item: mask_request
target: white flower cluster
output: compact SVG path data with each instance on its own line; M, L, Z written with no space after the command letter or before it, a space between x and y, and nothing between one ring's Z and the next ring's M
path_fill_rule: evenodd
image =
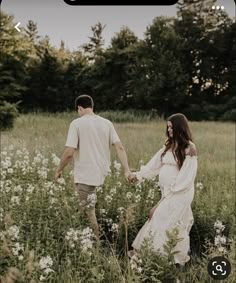
M17 240L18 240L19 236L19 229L17 225L13 225L11 226L10 226L6 232L6 236L8 236L12 241Z
M214 228L216 232L215 240L214 243L218 250L223 253L225 254L227 252L226 249L225 244L226 246L227 241L226 237L223 234L224 228L225 230L225 225L223 225L221 221L217 220L214 224Z
M133 195L132 192L128 192L126 193L126 197L129 201L131 199Z
M79 239L79 235L80 231L78 230L76 230L72 228L70 228L69 231L67 231L65 238L67 242L68 240L68 245L72 248L76 247L75 246L75 244Z
M11 199L11 203L14 205L19 205L20 204L20 200L19 196L12 196Z
M58 166L60 162L60 158L54 153L51 154L52 159L52 163L56 166Z
M202 183L203 182L197 182L196 184L196 188L200 190L202 190L204 187Z
M94 240L95 236L91 228L88 227L80 231L80 239L81 247L83 252L86 252L91 255L91 250L93 247Z
M4 209L2 208L0 208L0 222L2 222L4 217Z
M115 160L114 159L113 165L115 169L115 175L118 176L120 175L121 165L120 163Z
M88 195L87 199L87 203L86 207L88 208L95 207L97 201L97 197L95 193Z
M39 177L43 179L47 179L48 171L49 173L48 164L48 159L43 156L43 154L38 151L36 151L36 155L33 160L32 165L33 167L37 168L37 172Z
M77 243L80 243L80 246L83 252L86 252L91 255L91 249L92 251L95 236L91 228L88 227L82 230L76 230L72 228L70 228L65 237L66 241L67 241L70 248L74 248Z
M23 258L22 252L24 251L24 245L17 242L15 243L14 243L11 249L12 250L12 254L15 256L19 256L18 257L19 260L23 260L24 256Z
M139 273L142 273L142 260L138 257L139 256L135 254L131 257L130 261L130 265L131 269Z
M105 202L109 205L112 201L113 198L111 197L113 196L107 195L105 197Z
M20 231L17 225L11 225L6 231L0 232L0 238L1 240L6 239L10 240L10 246L13 256L17 256L20 261L24 259L23 253L24 251L24 245L17 242L19 239L19 233Z
M147 204L151 203L151 205L154 201L155 191L156 190L151 188L148 192L147 199L146 197L146 202Z
M51 272L56 272L51 268L53 265L53 261L51 257L49 256L45 256L47 257L42 257L39 262L39 267L41 270L43 274L40 277L40 281L42 281L46 280L48 274L53 273Z

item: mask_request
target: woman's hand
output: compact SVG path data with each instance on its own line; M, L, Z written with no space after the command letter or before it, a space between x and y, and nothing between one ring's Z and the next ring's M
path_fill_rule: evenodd
M138 179L135 173L130 173L132 174L129 174L128 178L128 182L131 184L133 184L137 182L138 180Z

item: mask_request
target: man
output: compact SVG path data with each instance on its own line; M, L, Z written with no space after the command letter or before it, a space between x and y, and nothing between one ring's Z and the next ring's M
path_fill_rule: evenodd
M61 157L60 163L55 173L55 181L59 178L64 168L73 157L74 159L74 173L73 175L75 187L79 194L81 211L85 212L98 240L99 238L99 229L95 213L96 195L96 187L103 184L110 167L110 145L114 146L118 157L124 169L124 173L127 180L131 174L128 164L126 152L115 130L113 125L110 121L94 114L93 109L94 104L92 97L85 95L80 95L75 101L76 112L77 110L80 117L72 121L70 125L64 152Z

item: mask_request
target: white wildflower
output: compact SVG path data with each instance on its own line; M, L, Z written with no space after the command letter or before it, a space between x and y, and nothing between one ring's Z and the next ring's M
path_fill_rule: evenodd
M107 214L107 211L104 209L100 209L100 214L103 216Z
M97 199L97 197L95 193L94 193L90 195L88 195L87 200L87 204L88 202L87 207L87 208L94 207L96 203Z
M45 256L47 257L42 257L39 262L39 266L41 270L44 270L49 268L53 265L53 261L51 257L49 256Z
M12 248L12 252L14 256L18 256L20 252L24 250L24 246L20 244L18 242L14 243L14 244Z
M203 188L203 186L202 182L197 182L196 184L196 188L202 190Z
M6 232L7 234L11 239L12 240L17 240L19 236L19 230L18 226L14 225L10 227L9 228Z
M12 196L11 198L11 202L14 206L15 204L18 205L20 204L20 200L19 196Z
M101 187L97 187L96 191L98 192L102 192L102 187L100 186Z
M7 173L12 174L14 173L12 172L14 172L12 168L8 168L7 171Z
M18 257L19 261L21 261L25 258L23 257L25 256L21 255Z
M110 191L110 193L112 196L116 194L116 188L112 188Z
M117 183L117 187L121 187L122 183L118 181Z
M137 270L139 273L142 273L142 268L140 267L138 267Z
M61 185L65 185L65 179L61 177L62 178L58 178L57 182Z
M114 166L115 170L116 168L116 171L120 171L121 169L121 164L115 160L114 159L114 164L113 162Z
M135 202L140 202L141 198L141 196L139 195L135 195Z
M46 280L46 277L44 275L40 275L40 276L39 280L42 281Z
M119 228L118 224L114 223L113 223L111 227L111 231L113 232L117 232L118 230L118 226Z
M221 246L219 248L218 246L218 251L223 253L226 254L227 252L226 248Z
M131 192L128 192L127 191L126 196L128 200L131 199L133 194Z
M112 200L112 196L108 195L106 196L105 197L105 202L107 202L107 204L110 204Z
M223 225L221 221L217 220L214 224L214 228L217 229L219 230L217 231L223 231L225 229L225 225Z
M56 156L57 155L53 153L52 156L52 161L55 166L58 166L60 162L60 158Z

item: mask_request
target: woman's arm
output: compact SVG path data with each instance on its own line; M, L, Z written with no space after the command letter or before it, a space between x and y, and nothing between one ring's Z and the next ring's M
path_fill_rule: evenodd
M161 155L164 151L164 147L157 152L145 166L141 166L141 167L140 171L136 172L137 179L140 181L144 178L147 179L151 179L159 174L160 169L162 165L161 159Z

